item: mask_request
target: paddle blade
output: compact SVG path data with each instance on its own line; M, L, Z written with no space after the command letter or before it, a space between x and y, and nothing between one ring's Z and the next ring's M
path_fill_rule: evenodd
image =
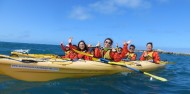
M164 82L169 81L166 79L155 75L145 72L144 72L144 74L153 78Z
M167 62L161 61L158 63L163 64L176 64L176 62Z

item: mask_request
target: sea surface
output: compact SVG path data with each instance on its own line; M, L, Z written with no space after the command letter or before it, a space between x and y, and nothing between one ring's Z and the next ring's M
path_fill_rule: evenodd
M182 56L174 55L160 54L162 60L167 60L171 62L175 62L175 64L168 64L165 68L157 70L158 71L149 72L151 73L168 79L170 81L166 82L161 82L155 79L151 80L150 77L137 73L120 73L112 75L106 76L91 77L87 78L73 79L62 79L45 82L29 82L17 80L8 76L0 75L0 94L190 94L190 56ZM57 54L61 55L64 54L59 45L54 45L31 44L19 43L14 43L0 42L0 54L4 54L9 55L11 51L21 49L29 49L31 54L32 53L46 53ZM139 57L141 53L138 53L138 57Z

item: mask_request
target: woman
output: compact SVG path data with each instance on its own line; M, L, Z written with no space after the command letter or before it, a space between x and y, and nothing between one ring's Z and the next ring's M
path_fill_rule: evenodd
M90 53L88 50L88 48L86 44L82 39L80 42L79 40L78 47L78 51L82 51L83 52L91 54ZM87 56L80 54L78 54L78 58L81 59L87 60L91 60L91 58Z
M88 48L86 44L82 39L81 41L79 41L78 45L77 50L82 52L89 53L88 50ZM78 52L77 57L78 59L91 60L91 58L82 54L79 54ZM71 50L73 49L72 40L72 38L69 38L69 46Z

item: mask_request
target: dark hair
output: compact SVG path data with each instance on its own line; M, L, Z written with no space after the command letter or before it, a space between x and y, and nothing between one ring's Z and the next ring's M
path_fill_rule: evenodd
M88 48L86 44L83 40L82 40L78 42L78 50L81 51L82 51L79 46L80 43L83 42L85 47L83 51L88 51Z
M113 40L111 38L107 38L104 40L104 44L106 40L110 40L111 42L111 46L113 44Z
M131 44L130 47L133 47L135 50L135 45Z
M95 51L95 48L91 47L89 49L90 52Z
M123 48L121 47L117 48L123 50Z
M146 46L149 44L153 47L153 43L152 42L148 42Z

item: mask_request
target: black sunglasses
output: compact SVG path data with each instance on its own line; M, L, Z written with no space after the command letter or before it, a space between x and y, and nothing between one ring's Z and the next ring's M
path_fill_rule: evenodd
M107 43L111 45L111 42L105 41L105 43Z

